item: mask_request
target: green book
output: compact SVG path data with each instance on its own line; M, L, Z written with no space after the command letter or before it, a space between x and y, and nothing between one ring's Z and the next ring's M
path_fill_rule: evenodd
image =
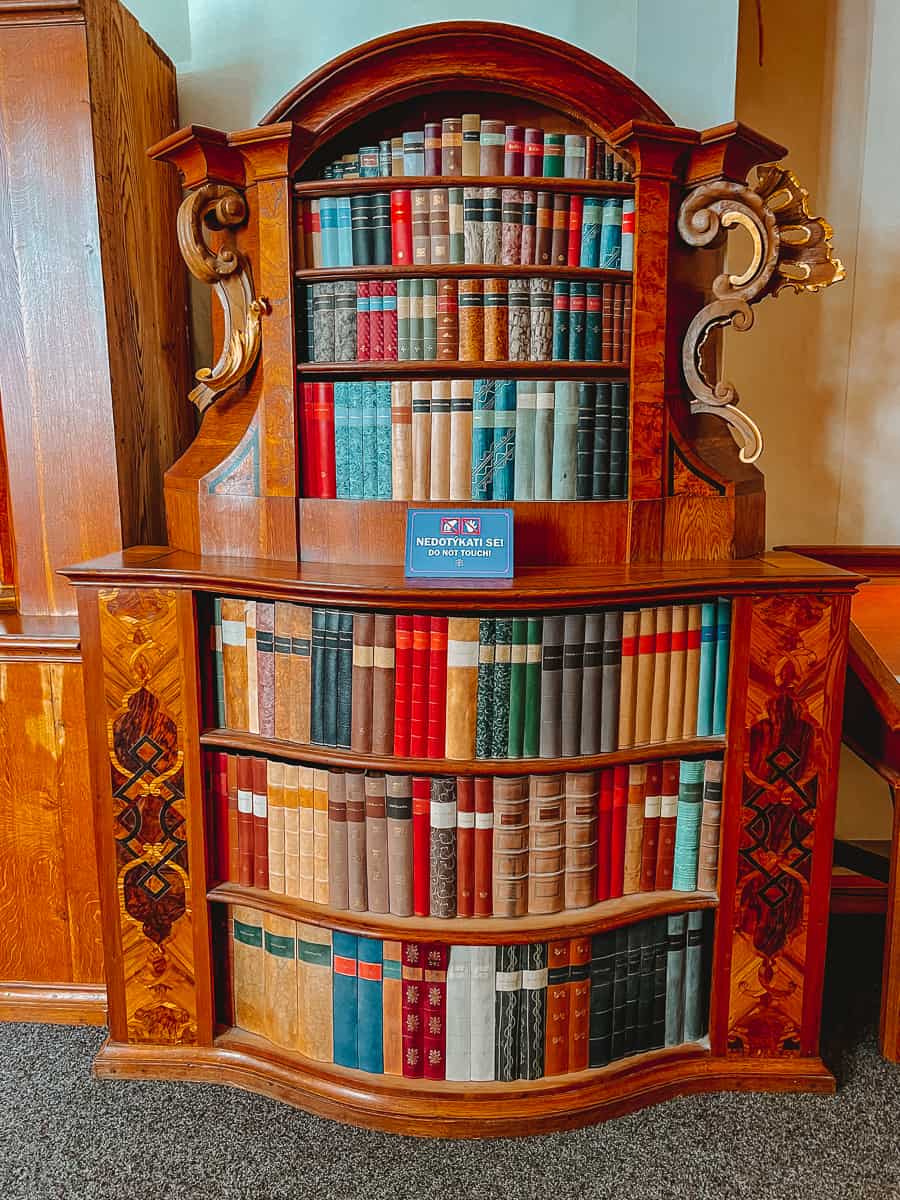
M553 423L551 498L555 500L571 500L576 499L578 399L576 382L556 381L554 387L555 395Z
M334 389L336 494L338 498L350 498L352 489L349 462L350 383L335 382Z
M512 636L509 699L509 710L507 756L511 758L522 757L524 752L527 652L528 619L524 617L517 617L512 619Z
M492 496L493 500L510 500L514 498L514 473L517 435L516 418L516 384L514 380L497 380L493 432L493 475Z
M377 404L376 382L372 379L360 382L362 394L361 460L362 472L362 494L364 499L375 499L378 493L376 436Z
M726 721L730 641L731 617L731 601L726 598L718 598L716 606L716 648L712 732L716 736L724 736Z
M611 426L611 385L609 381L597 381L596 388L592 466L592 495L594 499L608 499L610 495L610 448Z
M340 611L338 615L336 683L336 746L350 749L351 744L351 703L353 640L353 613Z
M702 603L701 616L699 681L697 708L697 736L711 736L713 731L716 645L716 602Z
M391 380L379 380L376 385L376 494L379 499L392 499L392 459Z
M495 623L493 618L480 618L479 623L479 653L477 683L476 726L476 758L488 758L492 757L494 672L495 646Z
M493 699L491 749L492 758L507 758L511 679L512 619L498 616L495 620L495 650L493 676Z
M541 616L534 617L528 616L527 621L525 675L525 691L523 733L523 756L528 757L538 757L540 752L540 724L542 633L543 620Z
M519 380L516 384L516 435L514 481L514 499L519 500L530 500L534 498L535 419L536 413L537 385L535 381Z
M326 609L325 613L322 681L323 741L326 745L337 746L338 726L338 649L340 613L336 610Z
M553 381L539 380L537 384L536 395L534 450L534 490L533 499L538 500L548 500L552 498L552 468L554 433L555 388Z
M564 163L565 135L561 133L545 132L544 136L543 169L543 177L562 177L564 173Z
M423 279L409 279L409 360L420 361L424 358L424 326Z
M310 742L321 745L325 742L324 715L325 661L325 638L326 610L321 608L313 608L312 613L310 704Z
M472 452L471 491L473 500L489 500L493 498L494 426L494 412L496 401L497 381L492 379L480 379L474 381L473 398Z
M576 435L576 498L580 500L590 500L593 496L593 462L595 415L596 402L595 398L596 384L588 382L579 382L577 386L578 401Z
M364 477L363 444L364 408L363 381L353 381L347 385L349 390L348 413L347 463L350 499L360 499L364 497L363 487Z
M422 333L423 345L421 358L430 361L437 359L437 280L433 278L421 279L422 299Z
M410 359L410 286L412 281L408 279L397 279L397 355L398 361L406 361Z
M688 914L684 974L684 1017L683 1040L687 1042L698 1041L706 1032L706 995L704 961L705 942L704 931L704 911L695 909Z
M569 282L557 280L553 286L552 341L552 359L556 361L567 361L569 354L569 327L570 315Z
M222 648L222 597L213 597L213 620L211 628L211 638L214 661L214 708L216 725L222 729L225 725L224 662Z
M568 357L569 361L581 361L585 359L586 311L586 286L584 282L576 281L571 281L569 288L570 309L569 314L569 334Z
M703 786L705 761L694 761L681 761L679 771L679 784L677 808L672 890L696 891L700 830L703 802Z
M585 339L584 358L588 361L600 361L602 357L602 284L589 282L586 287Z
M626 380L616 380L611 382L609 481L609 499L627 499L627 460L628 408L628 384Z

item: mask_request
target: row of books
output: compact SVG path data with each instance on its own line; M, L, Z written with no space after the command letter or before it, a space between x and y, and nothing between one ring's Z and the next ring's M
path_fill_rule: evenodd
M587 361L625 363L630 359L632 294L631 284L598 284L541 278L521 279L404 279L392 281L335 281L305 285L306 354L308 362L399 361Z
M590 907L595 903L640 892L716 890L722 777L721 760L668 760L592 771L509 777L415 776L319 768L217 751L210 756L210 793L215 812L220 875L233 882L353 911L429 917L516 917Z
M632 271L633 263L635 211L633 198L600 197L496 187L412 188L312 199L303 203L301 218L303 261L308 268L482 264L562 266Z
M590 755L700 736L724 736L731 619L730 601L518 616L444 616L360 612L221 597L214 603L216 710L220 722L231 729L367 753L466 760Z
M707 1027L709 921L701 910L655 918L597 935L519 945L463 946L434 942L392 941L341 932L235 906L231 918L233 1009L236 1026L311 1059L378 1074L433 1080L500 1081L528 1080L599 1067L632 1054L702 1039Z
M627 488L628 381L590 382L476 379L426 379L304 383L301 396L302 482L305 497L353 499L458 500L587 500L626 499Z
M402 176L518 176L586 179L629 180L631 175L626 163L602 140L590 135L557 132L485 118L476 113L425 123L423 130L410 131L349 152L325 166L322 178L330 179Z

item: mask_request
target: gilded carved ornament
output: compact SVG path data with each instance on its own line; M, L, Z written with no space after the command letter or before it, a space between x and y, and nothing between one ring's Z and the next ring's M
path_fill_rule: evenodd
M719 325L742 331L750 329L755 319L751 305L788 287L797 292L815 292L844 278L846 269L833 255L832 228L823 218L810 216L807 191L792 172L773 164L756 169L746 185L721 179L700 185L687 194L678 213L678 232L686 243L695 247L720 246L732 228L742 227L751 240L751 259L742 273L721 273L712 283L713 300L700 310L690 323L683 342L682 362L685 378L692 395L691 412L716 414L732 426L740 445L740 458L747 463L757 460L763 448L762 435L754 420L736 406L740 400L733 385L724 380L708 378L701 354L710 332Z

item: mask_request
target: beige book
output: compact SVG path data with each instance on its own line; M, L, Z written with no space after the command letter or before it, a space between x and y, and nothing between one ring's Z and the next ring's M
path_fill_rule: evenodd
M622 627L622 650L620 676L620 691L618 749L626 749L634 746L635 701L637 670L637 641L640 617L640 610L625 610L623 614Z
M267 810L267 834L269 890L281 894L285 893L285 833L284 810L284 763L267 759L266 766Z
M274 666L275 689L274 696L274 736L281 740L292 740L292 711L295 707L291 697L291 632L294 606L288 603L276 602L274 608L274 643L275 647Z
M412 382L412 499L416 501L427 501L430 497L431 415L431 380L417 380Z
M692 603L688 608L687 646L685 656L685 680L682 736L686 739L695 737L697 729L697 710L699 686L700 654L700 639L702 619L702 605Z
M290 621L291 649L290 685L288 706L290 718L289 740L300 743L310 743L311 642L312 632L312 608L296 604L290 606L292 610Z
M683 737L683 720L685 697L685 679L688 615L688 605L673 605L667 715L665 741L677 741Z
M660 743L665 741L666 733L669 691L672 615L672 609L669 605L657 607L653 676L650 739L651 743Z
M299 811L299 777L300 767L296 764L284 764L283 785L285 887L285 895L300 898L300 840Z
M392 475L392 498L396 500L408 500L412 498L412 382L394 381L391 385Z
M314 861L314 898L316 903L329 904L328 870L328 782L329 774L327 770L313 769Z
M333 1062L332 1012L332 971L331 930L301 922L298 926L298 1024L296 1048L302 1054L314 1061Z
M312 767L302 766L299 769L299 793L298 797L299 817L299 898L311 901L315 900L314 790L314 771Z
M231 910L232 940L234 1021L238 1028L264 1037L268 1037L262 914L254 909L242 906L235 906Z
M475 739L479 643L479 618L451 616L448 620L445 753L448 758L469 760L475 758Z
M247 601L245 610L246 632L247 686L248 731L256 734L260 733L258 679L256 637L256 601Z
M296 948L296 925L292 919L266 912L263 917L266 1005L268 1037L274 1044L287 1048L294 1048L297 1038L298 1010Z
M449 497L453 500L471 500L472 413L474 380L451 380L450 453Z
M629 781L626 818L623 894L632 894L641 891L641 876L643 832L647 770L646 764L630 764L629 769Z
M451 381L447 379L432 380L431 387L430 473L430 499L435 500L446 500L450 498L450 463L451 415L450 411L451 397Z
M653 693L656 617L656 607L647 607L640 610L636 664L634 745L642 745L650 743Z

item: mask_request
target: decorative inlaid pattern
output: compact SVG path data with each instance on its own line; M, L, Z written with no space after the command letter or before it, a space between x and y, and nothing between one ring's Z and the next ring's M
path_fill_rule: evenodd
M184 772L182 679L179 662L175 591L120 589L99 592L99 619L105 674L108 744L112 791L117 887L129 1042L192 1044L198 1039Z

